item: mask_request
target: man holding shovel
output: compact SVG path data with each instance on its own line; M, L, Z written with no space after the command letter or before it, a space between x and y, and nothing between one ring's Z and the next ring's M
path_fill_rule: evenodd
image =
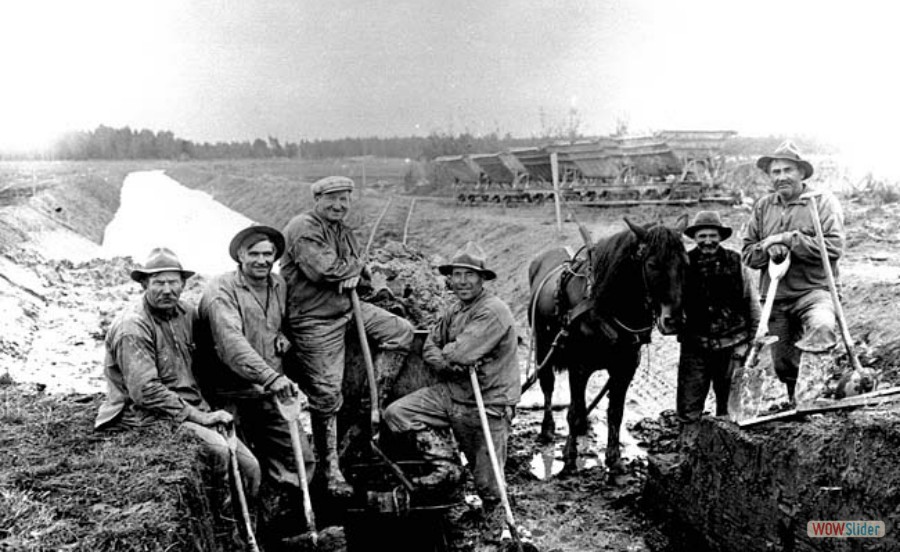
M845 237L842 208L830 192L808 197L809 188L805 182L813 173L813 166L801 157L792 142L785 142L772 155L760 157L756 165L769 175L776 191L756 201L743 241L742 259L749 267L761 270L760 287L763 294L768 287L768 275L765 271L770 259L778 263L790 256L790 266L778 286L769 324L770 332L779 339L773 346L771 354L776 374L786 386L789 399L792 403L807 404L819 397L833 368L830 352L836 344L835 309L829 289L830 283L824 263L828 263L834 276L838 276L837 263L843 252ZM828 259L823 259L816 237L815 211L809 206L808 201L816 201Z
M435 454L433 429L452 428L473 472L476 488L487 506L492 507L502 501L502 484L497 481L502 475L506 457L507 441L515 407L520 397L520 375L516 353L518 340L513 315L505 303L483 287L484 282L496 278L496 274L486 267L486 255L476 244L470 242L448 263L439 267L439 271L450 278L451 287L459 301L445 312L430 332L423 349L423 358L444 380L439 384L421 389L395 401L386 409L384 418L389 430L398 434L414 432L420 450ZM469 371L475 368L500 473L494 473ZM437 460L448 461L446 453Z
M743 363L748 351L748 344L755 334L760 318L759 299L748 268L742 265L740 254L720 244L732 235L732 229L722 223L717 211L700 211L683 233L696 242L696 247L688 253L690 262L686 278L684 301L686 318L683 330L678 334L681 345L678 371L677 410L683 433L688 440L693 426L700 419L711 383L715 391L717 416L727 415L732 375Z
M209 358L197 375L204 391L212 402L233 414L238 435L249 444L259 460L270 492L264 501L264 522L268 527L281 526L275 519L292 504L298 504L302 485L298 478L288 422L281 416L276 401L296 400L299 392L296 384L284 375L282 359L290 344L282 332L286 301L286 284L280 275L272 273L274 262L284 253L285 241L279 230L266 226L256 225L240 230L231 241L228 252L237 265L237 269L211 279L204 290L199 307L201 326L201 348ZM312 476L315 460L307 445L304 456L305 472ZM275 534L279 529L268 529Z
M346 328L352 317L353 308L351 299L365 267L360 248L352 231L344 222L352 206L353 181L347 177L331 176L315 182L311 188L315 203L313 209L292 218L284 230L286 249L281 261L281 269L288 286L287 311L288 331L299 366L295 376L309 400L313 433L321 474L325 477L326 489L333 497L346 498L352 495L352 488L346 481L340 469L337 448L337 413L342 405L342 390ZM413 341L413 327L409 322L369 303L361 303L361 313L367 336L377 341L382 350L408 351Z
M225 410L213 410L203 397L194 373L195 324L196 309L180 300L186 280L195 274L183 269L178 257L168 248L160 247L152 250L146 262L131 272L131 278L140 283L144 291L140 299L123 310L112 323L106 337L105 373L108 385L108 396L100 408L95 423L95 430L124 430L168 421L180 424L179 430L194 435L203 443L202 454L215 479L213 502L217 523L224 523L234 515L228 480L231 445L217 429L232 424L233 416ZM247 495L255 498L260 484L260 467L255 457L241 441L233 442L234 457L239 465L239 474L246 486Z

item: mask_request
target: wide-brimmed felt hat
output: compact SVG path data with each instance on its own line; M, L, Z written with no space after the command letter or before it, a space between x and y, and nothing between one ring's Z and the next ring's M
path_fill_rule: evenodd
M451 261L438 267L439 272L444 275L450 275L454 268L465 268L473 270L480 273L485 280L492 280L496 278L496 273L486 267L486 253L474 242L468 241L463 248L456 252Z
M130 275L132 279L139 282L148 276L163 272L176 271L181 273L183 278L187 279L194 275L195 272L184 269L176 254L170 249L163 247L158 247L151 250L146 261L142 266L131 271Z
M239 262L238 253L239 249L252 238L259 236L261 239L258 239L251 244L254 245L263 239L267 239L273 243L276 249L275 260L279 259L283 255L285 248L285 239L282 233L276 229L265 225L252 225L240 231L232 239L229 246L229 253L232 259Z
M719 213L716 211L700 211L695 216L691 224L684 230L684 234L693 239L696 232L704 228L713 228L719 231L722 240L725 240L732 235L732 229L722 223Z
M760 157L756 163L757 167L767 173L771 162L775 160L787 160L796 163L804 172L803 180L808 179L814 172L812 165L807 161L802 158L797 147L790 141L784 141L775 151L772 155Z
M312 184L311 189L313 196L317 197L321 195L326 194L344 191L354 191L354 181L348 177L340 176L330 176L321 179Z

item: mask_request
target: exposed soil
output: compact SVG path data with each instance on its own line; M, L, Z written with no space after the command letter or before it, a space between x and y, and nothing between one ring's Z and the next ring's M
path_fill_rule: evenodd
M126 171L123 167L48 168L38 165L35 179L48 185L12 196L0 210L0 306L4 313L0 329L0 377L58 393L101 393L102 335L112 315L139 290L127 275L131 259L83 262L97 250L95 241L116 212L118 188ZM581 443L586 467L571 477L554 476L559 467L560 446L565 430L564 410L556 411L557 447L539 448L533 443L539 427L541 398L535 390L523 397L512 435L508 473L516 518L540 550L668 550L673 546L645 514L638 498L648 469L639 442L672 442L655 418L674 405L677 341L654 334L626 401L626 424L633 426L646 416L632 436L622 432L630 469L612 483L597 462L605 442L605 401L592 416L593 435ZM557 233L552 205L538 208L462 207L440 199L422 198L416 201L407 242L426 255L420 262L434 266L468 240L478 240L490 254L490 265L500 276L491 287L513 307L523 339L522 359L528 356L526 268L531 257L544 248L563 244L578 248L581 239L571 220ZM900 381L900 342L895 310L900 262L897 204L876 205L844 200L849 245L842 266L844 307L864 363L879 369L884 387ZM232 168L194 167L185 184L209 193L258 222L282 227L288 216L310 206L307 188L290 180L290 168L281 162L273 170L260 163L241 167L240 178L227 176ZM596 239L624 228L623 215L642 221L660 219L672 223L683 211L691 215L698 209L651 208L574 210ZM456 542L459 550L491 550L499 548L500 517L485 525L464 506L454 513L460 529ZM411 199L397 197L376 235L375 248L383 247L387 238L401 241ZM384 193L366 189L359 203L358 232L363 243L386 198ZM739 237L747 211L722 207L724 218ZM598 374L589 383L588 396L598 393L606 374ZM71 205L96 213L95 217L65 216ZM0 465L0 490L9 488L8 464ZM195 301L202 279L195 278L185 297ZM553 401L567 404L567 386L561 384ZM779 386L772 386L771 401L778 401ZM0 532L0 549L6 539L15 537ZM391 267L379 273L388 281ZM739 248L736 237L725 245ZM430 313L420 313L423 326ZM403 298L404 289L392 291Z

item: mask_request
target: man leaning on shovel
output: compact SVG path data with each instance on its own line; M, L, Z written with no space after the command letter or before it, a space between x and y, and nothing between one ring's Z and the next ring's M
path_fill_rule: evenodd
M196 436L203 443L202 454L217 483L213 488L214 518L220 523L232 518L237 500L232 501L228 483L230 455L228 442L217 428L232 425L233 415L223 410L212 410L202 395L193 371L195 309L180 299L186 280L195 273L184 269L176 255L169 249L160 247L153 250L144 265L131 271L131 278L140 283L144 291L140 300L123 309L110 326L106 339L105 375L108 383L108 394L98 413L95 424L95 430L120 430L140 427L169 420L180 424L179 430ZM248 495L252 498L256 496L260 483L260 467L257 460L242 442L237 441L235 455Z
M488 509L493 509L503 498L503 482L496 479L502 477L511 422L520 396L520 375L516 353L518 341L514 319L508 306L499 298L483 287L484 282L495 278L496 274L486 267L485 254L476 244L469 242L448 264L439 266L439 271L450 279L450 286L459 301L443 313L429 334L423 349L423 359L442 379L441 383L420 389L395 401L386 409L384 419L389 429L396 434L412 434L420 451L432 460L449 464L455 453L436 447L435 429L451 428L464 453L473 472L476 488ZM500 473L494 473L476 399L476 390L482 395L492 442ZM475 367L479 389L474 389L468 370Z
M237 269L211 279L204 290L199 307L203 340L202 349L210 359L198 376L204 392L212 403L230 412L234 417L237 433L250 445L262 466L266 493L262 493L264 530L270 539L290 537L300 515L294 506L300 504L301 489L288 422L280 413L277 401L297 400L299 391L295 383L284 375L282 359L290 344L281 330L286 310L286 284L281 276L272 272L273 265L284 252L285 240L277 229L259 225L240 230L231 241L228 254L237 262ZM312 476L315 462L308 446L304 448L305 472Z
M812 191L805 182L813 173L813 166L801 157L792 142L785 142L771 155L761 157L756 165L767 174L773 183L774 191L758 200L754 206L743 241L742 259L749 267L760 270L760 290L763 295L769 286L769 277L765 269L770 259L778 263L789 256L790 266L778 285L769 325L770 332L778 338L770 351L777 377L786 385L789 399L794 404L808 404L820 396L833 370L831 351L836 344L835 309L829 290L829 280L816 238L815 212L808 202L816 202L831 271L837 277L837 262L843 253L845 234L842 209L836 198L830 193L808 194Z
M288 335L295 346L291 353L297 362L296 374L292 373L309 399L313 435L321 475L325 478L325 488L331 496L339 499L351 497L353 490L341 473L337 448L337 413L343 404L342 387L345 364L345 337L347 327L353 316L353 305L361 275L366 272L364 254L345 220L352 208L354 184L351 179L340 176L330 176L319 180L311 186L314 202L313 208L292 218L284 229L286 248L280 266L288 286L287 323ZM382 351L408 352L413 340L413 327L409 322L369 303L361 302L360 313L366 335L377 342Z

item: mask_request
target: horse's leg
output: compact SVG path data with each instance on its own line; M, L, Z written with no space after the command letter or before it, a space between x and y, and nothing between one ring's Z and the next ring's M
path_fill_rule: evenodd
M607 428L608 436L605 454L605 462L611 473L621 471L620 430L623 418L626 393L634 375L640 359L640 347L633 347L616 356L615 362L610 364L608 369L610 381L607 420Z
M541 427L541 431L538 437L539 442L545 444L552 443L555 437L555 422L553 418L552 407L552 400L555 384L555 379L554 366L550 365L545 367L539 377L540 386L542 391L544 400L543 411L543 418Z
M586 434L587 428L585 397L586 385L590 372L582 367L576 366L569 368L570 404L567 413L567 419L569 432L563 452L564 462L564 471L575 471L578 454L578 445L577 440L578 436Z

